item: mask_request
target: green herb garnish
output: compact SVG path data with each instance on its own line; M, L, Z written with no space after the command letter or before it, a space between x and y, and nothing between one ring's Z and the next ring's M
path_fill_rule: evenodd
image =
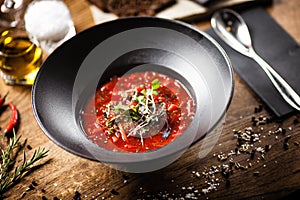
M155 95L159 95L159 89L161 86L158 79L154 79L151 83L150 88L148 88L144 85L140 85L140 88L126 90L121 94L122 100L115 105L111 104L112 115L115 116L111 119L107 120L115 123L105 123L110 126L109 129L111 133L116 132L121 132L119 129L119 125L122 125L123 128L122 133L126 132L126 137L132 136L136 137L140 137L143 145L143 138L148 136L150 128L151 129L159 128L158 130L162 129L157 126L161 126L167 123L167 127L169 127L166 119L165 104L160 102L159 104L155 102ZM164 132L164 137L168 137L169 131ZM162 121L164 124L161 124Z
M158 79L154 79L151 84L152 84L152 89L155 90L159 88L160 87L159 80Z
M117 113L121 110L125 111L129 109L130 108L126 105L120 103L114 107L114 112Z

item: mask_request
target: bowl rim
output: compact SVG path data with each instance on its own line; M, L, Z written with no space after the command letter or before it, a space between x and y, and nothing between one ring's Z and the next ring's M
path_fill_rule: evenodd
M120 21L147 19L164 21L168 23L180 25L181 26L192 30L203 36L216 47L220 54L224 59L226 63L226 67L228 68L230 86L229 90L230 92L225 100L226 104L219 117L215 124L212 125L211 128L206 131L203 135L192 142L192 144L187 145L172 152L172 154L177 153L188 148L197 142L207 134L213 130L219 123L222 120L226 113L232 100L234 91L234 74L232 65L228 55L218 42L207 33L198 29L190 24L181 21L150 16L134 16L130 17L121 18L117 19L93 26L77 34L79 36L98 27L103 26L107 24L113 23L117 23ZM38 124L46 136L52 140L56 144L65 150L79 156L89 159L94 160L99 160L90 156L76 151L64 145L58 140L54 137L52 135L43 124L39 116L35 102L36 93L37 81L35 81L32 90L31 98L32 100L32 107L34 116ZM128 152L113 152L115 153L119 153L123 155L127 154L130 155L135 155L139 156L148 154L153 151L147 152L134 153ZM38 80L40 75L43 70L42 66L37 75L36 80ZM62 48L62 46L66 45L70 42L69 40L57 48L58 49ZM126 163L124 160L119 162L109 162L115 164L122 163ZM171 154L167 154L160 157L166 157L171 155ZM146 160L141 159L140 162L144 161Z

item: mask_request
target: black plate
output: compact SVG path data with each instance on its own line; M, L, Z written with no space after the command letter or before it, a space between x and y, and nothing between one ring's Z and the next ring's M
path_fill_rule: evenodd
M33 87L32 100L34 114L40 126L47 136L57 144L67 150L78 155L95 160L95 153L98 149L92 146L93 150L85 148L91 144L85 136L78 122L78 115L81 106L93 91L97 85L108 80L112 75L122 75L134 67L149 63L162 67L157 67L153 70L169 73L174 77L181 80L187 87L197 102L199 111L199 118L193 123L200 128L188 142L187 146L196 141L202 136L214 128L224 115L232 98L233 88L233 72L229 61L225 53L217 43L206 34L187 24L180 22L150 17L132 17L113 21L95 26L80 33L63 44L52 53L43 64L39 72ZM105 162L117 162L118 156L115 161L110 160L109 156L100 158ZM83 78L77 78L80 73L84 74ZM184 140L175 145L188 141ZM88 66L93 66L90 70Z

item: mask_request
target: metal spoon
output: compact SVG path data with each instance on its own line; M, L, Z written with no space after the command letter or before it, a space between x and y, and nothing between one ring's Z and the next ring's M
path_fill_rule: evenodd
M219 36L222 39L230 46L235 50L240 53L251 58L259 64L259 65L264 71L283 98L288 104L299 111L300 111L300 97L286 81L265 61L256 53L252 45L251 37L247 26L245 22L239 14L232 10L228 9L224 9L217 12L212 16L211 20L211 24L214 30Z

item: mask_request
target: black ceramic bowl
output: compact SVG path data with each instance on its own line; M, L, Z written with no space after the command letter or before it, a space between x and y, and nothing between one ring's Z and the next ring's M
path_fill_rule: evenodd
M223 50L210 36L183 22L150 17L135 17L121 19L98 25L82 32L69 40L54 51L46 60L40 70L33 87L32 100L34 114L40 126L47 136L57 144L67 150L75 154L86 158L98 160L116 167L118 169L131 172L143 172L152 171L163 167L175 161L188 147L214 128L224 116L231 100L233 92L233 72L228 58ZM99 147L87 139L83 130L80 125L79 112L88 99L95 91L98 86L106 82L113 76L118 76L135 71L150 71L148 70L167 74L183 83L192 96L196 104L196 112L193 120L183 135L164 147L156 150L143 153L125 153L109 151Z

